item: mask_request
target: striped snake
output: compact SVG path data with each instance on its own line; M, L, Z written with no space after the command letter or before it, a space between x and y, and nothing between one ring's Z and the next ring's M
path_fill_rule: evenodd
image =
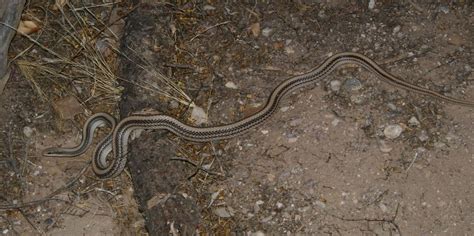
M243 134L267 120L278 108L281 100L285 95L294 90L319 81L325 78L338 67L348 64L358 65L375 74L377 78L391 85L420 94L430 96L451 103L464 106L474 107L474 102L459 100L409 83L390 74L373 61L361 54L350 52L343 52L329 57L319 66L304 74L292 77L282 82L273 90L264 107L255 114L233 123L225 125L209 127L197 127L186 124L172 117L165 115L132 115L123 119L115 127L115 119L104 113L99 113L88 119L84 126L83 139L78 147L72 148L49 148L43 154L47 156L76 156L82 154L91 143L93 130L101 124L107 123L112 126L112 133L101 141L94 152L93 162L93 172L101 178L111 178L120 174L125 167L127 161L128 147L128 142L130 135L134 130L141 129L166 130L186 140L198 142L204 142L231 138ZM107 157L110 152L114 152L112 160L108 161Z

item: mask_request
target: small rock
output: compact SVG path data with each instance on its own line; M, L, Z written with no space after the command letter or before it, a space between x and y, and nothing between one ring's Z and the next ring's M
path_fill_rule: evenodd
M379 143L379 149L384 153L388 153L392 151L393 149L392 147L388 146L384 140L380 140Z
M261 231L257 231L253 233L252 232L251 236L265 236L265 233Z
M261 133L265 135L269 133L269 131L267 130L261 130Z
M374 9L375 5L375 0L369 0L368 7L370 10Z
M413 116L409 119L408 124L413 127L417 127L421 124L420 123L416 117Z
M284 48L286 54L291 55L289 54L294 54L295 52L295 50L290 46L286 46L285 49Z
M293 127L301 125L303 121L303 119L299 118L295 119L294 119L289 122L289 125Z
M281 106L280 111L284 112L288 111L290 107L288 106L283 106L285 107L282 107Z
M362 84L358 79L354 78L350 78L344 82L344 87L346 91L356 91L361 89L362 88Z
M55 221L51 218L48 218L43 222L47 225L52 225L54 222Z
M193 119L194 120L196 125L199 125L208 123L208 116L206 112L200 107L196 106L195 105L192 109L191 115L191 119Z
M258 37L260 34L261 29L260 28L260 23L256 22L258 23L253 23L249 28L251 32L254 37Z
M230 81L226 83L225 86L226 87L232 89L237 89L238 88L236 84L234 82Z
M257 200L254 206L254 213L257 214L260 210L260 204L261 206L264 202L262 200L258 200L258 202Z
M279 202L277 202L276 205L277 209L282 209L284 206L285 205Z
M427 141L428 139L429 141L429 136L426 130L421 130L420 134L418 135L418 139L423 142Z
M389 138L390 139L394 139L398 137L399 137L403 130L403 129L400 125L396 124L394 125L390 125L386 126L383 133L384 133L385 137Z
M34 131L34 129L30 128L32 127L26 126L23 128L23 132L25 136L25 137L29 138L33 135Z
M399 112L399 110L396 105L392 103L388 103L387 106L392 112Z
M467 71L465 72L469 72L473 71L472 67L471 66L466 64L464 67L464 69Z
M358 95L354 95L350 96L350 99L352 103L360 105L364 103L365 102L365 98L367 98L362 94L356 94Z
M338 125L339 124L341 120L336 118L337 119L334 119L331 123L333 127L334 125L334 127Z
M313 203L316 205L321 208L326 208L326 204L324 202L317 200Z
M379 203L379 207L382 211L382 212L386 213L388 211L388 207L383 203Z
M214 209L213 213L220 217L223 218L229 218L233 216L232 212L231 212L225 207L221 207Z
M261 222L262 223L266 223L272 220L273 216L271 215L269 216L268 216L262 219Z
M393 34L396 34L400 31L401 27L402 26L398 25L394 27L393 30Z
M330 83L330 87L332 91L337 92L340 90L342 84L341 81L337 80L332 80Z
M438 149L444 149L447 145L443 142L438 142L440 141L434 143L434 147Z
M449 8L446 6L440 6L438 9L439 11L445 13L443 14L448 14L449 12Z
M298 139L298 137L292 137L288 139L288 143L296 143Z
M216 9L214 6L210 5L205 5L203 8L204 11L212 11Z
M273 31L273 29L266 27L268 28L264 28L261 33L263 33L261 34L265 37L269 37Z
M75 115L82 113L84 110L82 106L78 100L74 97L72 96L68 96L53 102L53 107L54 109L61 119L65 120L69 120L73 119Z

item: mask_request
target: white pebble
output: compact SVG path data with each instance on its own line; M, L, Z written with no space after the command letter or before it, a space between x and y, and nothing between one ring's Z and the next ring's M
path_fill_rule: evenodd
M208 123L208 116L206 112L200 107L196 106L194 106L191 113L191 118L194 120L196 125L200 125L203 124Z
M261 34L265 37L269 37L273 31L273 29L269 28L264 28L261 33L263 33Z
M401 27L402 26L398 25L394 27L393 30L393 34L395 34L399 32L401 28Z
M205 5L203 8L203 10L207 11L211 11L216 9L214 6L210 5Z
M288 143L293 143L297 142L298 138L299 137L293 137L288 139Z
M232 89L237 89L238 88L236 84L230 81L226 83L225 86L226 87Z
M398 137L399 137L403 130L403 129L400 125L396 124L394 125L389 125L385 127L384 132L385 137L389 138L390 139L394 139Z
M224 207L221 207L214 209L213 213L220 217L223 218L228 218L232 216L233 214Z
M416 117L412 116L409 120L408 123L409 125L414 126L419 126L420 124L420 123Z
M368 4L368 8L372 10L375 6L375 0L370 0Z
M332 80L330 83L330 87L332 91L336 92L340 90L342 84L341 81L337 80Z
M276 204L277 209L282 209L284 206L282 203L278 202Z
M25 126L23 129L23 132L26 137L30 138L33 134L34 130L30 127L29 126Z

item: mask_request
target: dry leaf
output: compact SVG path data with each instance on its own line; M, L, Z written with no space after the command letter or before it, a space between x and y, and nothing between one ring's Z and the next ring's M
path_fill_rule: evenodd
M28 35L37 32L40 28L34 21L30 21L26 20L24 21L20 21L20 22L19 26L17 30L19 33Z
M54 6L51 8L56 11L57 10L61 9L67 4L68 0L56 0Z
M252 33L254 37L258 37L260 34L260 23L255 23L250 26L250 30Z

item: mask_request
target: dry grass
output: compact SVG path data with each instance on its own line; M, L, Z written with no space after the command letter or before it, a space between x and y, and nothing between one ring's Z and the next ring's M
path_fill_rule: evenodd
M118 49L119 35L113 26L123 18L113 19L109 18L106 23L100 16L102 12L112 11L115 3L102 4L87 4L77 1L70 1L56 12L42 8L45 13L41 31L34 37L27 35L23 35L31 45L26 46L15 58L17 65L24 77L28 79L39 97L45 101L52 101L65 96L75 96L85 108L92 110L113 110L120 98L123 88L119 85L119 81L129 81L125 78L121 78L117 73L117 56L127 59L131 58L123 53ZM132 83L132 84L187 105L191 105L191 99L174 81L155 69L156 67L140 57L139 61L133 61L138 66L156 79L156 83L143 82L143 84ZM26 18L39 19L30 8L25 11ZM132 50L127 51L137 54ZM55 19L52 21L46 19Z

